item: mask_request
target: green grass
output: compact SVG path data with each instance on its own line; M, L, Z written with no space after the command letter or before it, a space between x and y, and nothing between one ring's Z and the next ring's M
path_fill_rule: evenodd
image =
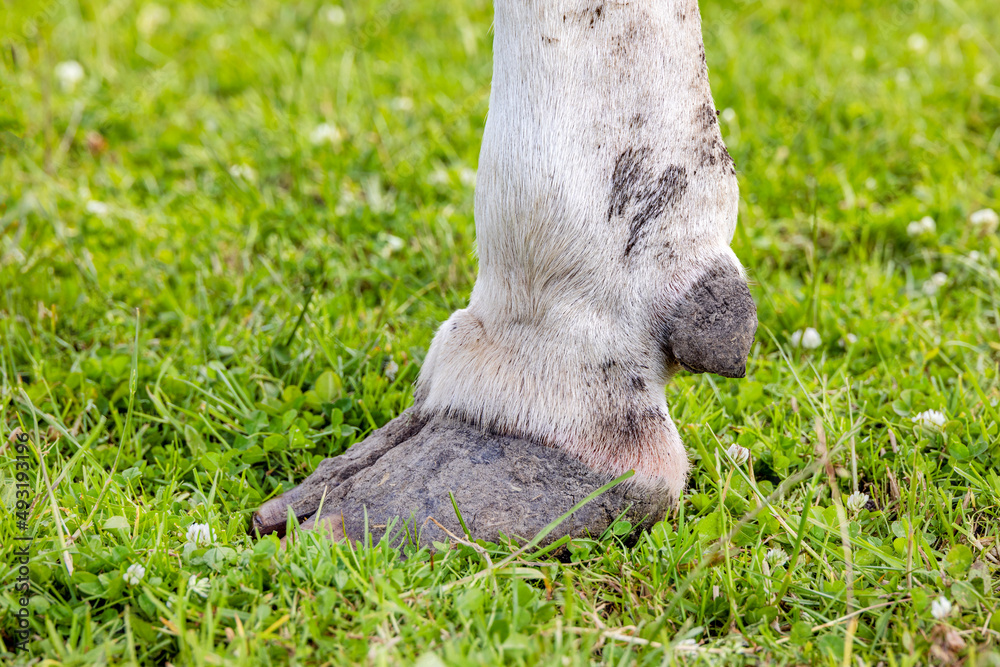
M744 197L734 249L750 272L761 324L745 381L684 375L667 388L670 407L691 453L694 474L679 510L628 547L617 538L573 542L571 562L461 545L434 554L304 539L285 552L244 532L253 509L403 410L436 324L465 303L475 278L473 181L489 90L492 8L486 0L347 3L342 15L315 1L164 3L165 13L140 2L6 2L0 3L0 383L0 564L0 661L21 665L41 656L61 665L138 662L147 664L514 663L915 664L1000 662L1000 475L1000 237L970 227L971 211L1000 207L1000 16L990 0L891 3L705 0L702 9L713 90ZM30 652L15 655L16 449L7 437L18 426L30 435L32 582ZM71 89L60 86L55 67L69 59L81 63L85 76ZM807 326L820 331L821 346L809 352L789 345L790 334ZM195 545L185 537L191 523L208 523L217 535L213 545ZM734 442L750 449L752 465L734 469L723 452ZM913 418L928 409L945 413L944 427L921 427ZM858 490L872 499L861 511L842 510L842 499ZM937 231L911 239L906 226L927 215ZM942 596L954 605L950 617L935 620L930 604ZM145 567L143 580L130 586L123 575L133 563ZM338 131L318 144L310 136L324 122ZM924 284L940 271L948 280L934 295ZM190 576L209 580L190 591Z

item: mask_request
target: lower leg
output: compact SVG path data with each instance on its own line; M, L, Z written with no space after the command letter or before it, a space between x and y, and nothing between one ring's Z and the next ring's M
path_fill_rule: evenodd
M592 467L614 475L635 468L637 484L679 495L689 465L664 397L664 385L679 368L742 377L756 327L756 313L739 263L729 248L736 222L738 191L732 160L724 147L707 78L697 5L694 0L593 5L575 0L552 3L501 1L496 2L494 82L480 160L475 209L480 270L468 309L457 312L438 330L419 378L421 415L450 414L497 433L519 436L562 449Z
M735 229L738 197L734 167L722 141L709 89L696 0L591 5L580 1L496 0L494 81L480 161L475 205L480 272L468 308L457 312L438 330L421 371L414 408L340 457L327 460L303 485L264 505L254 520L258 531L280 530L289 511L301 518L315 515L322 500L322 520L333 534L359 538L365 527L379 531L391 517L414 518L419 526L432 517L457 532L451 494L475 537L531 536L603 483L630 469L637 471L631 485L604 496L550 537L601 533L622 511L632 512L634 525L659 516L682 492L689 464L663 395L666 382L679 369L741 377L756 327L756 313L739 263L728 247Z

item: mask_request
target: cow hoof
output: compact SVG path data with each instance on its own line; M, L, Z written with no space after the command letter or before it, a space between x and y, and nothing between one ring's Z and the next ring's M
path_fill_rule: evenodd
M412 408L338 457L324 460L313 474L285 494L263 504L253 518L251 530L261 535L285 533L289 512L295 515L305 530L322 529L335 539L362 540L367 529L374 543L382 539L391 520L397 519L390 536L395 546L410 539L422 545L468 536L496 543L504 537L529 540L611 479L606 475L592 469L561 451L522 439L490 434L456 419L442 416L422 418ZM625 483L615 486L577 510L539 543L543 546L563 537L598 537L620 516L637 529L647 528L665 516L675 500L667 495Z

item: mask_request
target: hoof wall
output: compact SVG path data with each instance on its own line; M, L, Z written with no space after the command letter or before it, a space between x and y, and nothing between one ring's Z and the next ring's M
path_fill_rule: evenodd
M399 518L393 529L393 541L406 542L408 534L423 546L435 541L448 542L450 537L432 519L458 537L465 534L452 503L452 495L472 538L498 543L503 535L527 541L611 479L561 451L522 439L486 433L459 420L440 416L425 420L409 410L340 456L324 460L313 474L292 490L264 504L253 517L252 530L260 534L284 533L289 508L302 521L302 529L314 529L317 523L334 538L363 539L366 525L374 543L381 539L392 519ZM677 499L624 483L610 489L573 513L541 542L543 546L564 537L597 537L621 515L638 528L647 528L663 517Z

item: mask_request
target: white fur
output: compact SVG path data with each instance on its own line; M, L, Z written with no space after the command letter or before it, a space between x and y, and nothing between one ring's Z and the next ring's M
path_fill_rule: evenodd
M564 449L613 476L634 468L637 483L662 488L677 498L686 480L688 460L665 401L664 387L672 371L661 348L662 320L701 272L720 261L740 265L729 247L737 221L738 185L730 161L717 152L722 145L709 85L696 0L612 2L569 0L496 0L493 84L480 158L475 205L480 270L468 308L455 312L437 331L418 381L417 399L423 413L450 412L502 433L527 437ZM645 172L654 176L670 168L685 170L687 186L678 200L645 228L634 252L624 253L631 233L627 215L610 214L615 165L627 151L640 151Z

